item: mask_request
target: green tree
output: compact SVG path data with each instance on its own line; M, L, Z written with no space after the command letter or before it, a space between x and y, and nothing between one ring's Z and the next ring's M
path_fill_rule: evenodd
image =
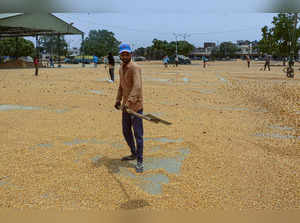
M68 45L63 36L51 35L47 35L49 36L41 36L39 39L40 47L40 51L42 51L48 53L52 55L62 55L66 56L68 53Z
M273 53L275 50L276 46L274 38L271 31L267 26L264 26L262 29L262 38L258 43L257 47L261 53L265 54L265 53L269 54L273 54Z
M300 36L300 31L298 27L295 31L295 15L290 13L281 13L274 17L272 23L273 27L270 28L266 26L262 28L262 39L258 42L258 47L261 53L265 53L270 54L277 57L286 57L290 55L290 53L297 55L300 46L296 43Z
M146 55L146 51L147 53L146 48L142 47L141 47L139 48L134 51L134 55L138 56L142 56L145 57Z
M86 37L82 44L81 49L83 49L84 53L88 55L95 55L99 57L106 56L111 51L114 55L118 54L118 48L121 42L120 42L115 38L115 34L106 30L91 30L89 33L88 37Z
M9 38L4 38L0 40L0 55L11 56L19 57L26 56L33 56L35 52L34 44L30 41L23 38L7 37Z
M179 41L177 42L178 48L178 54L181 55L188 56L195 48L195 46L186 41ZM172 54L175 54L176 52L176 43L175 41L170 43L172 46Z
M230 42L222 42L220 45L212 50L212 57L217 58L223 58L227 57L234 58L238 55L236 55L240 50L234 43Z
M152 46L153 51L157 53L154 57L156 58L154 59L162 59L163 56L167 55L171 56L176 54L176 42L174 41L170 42L170 43L165 40L164 41L155 39L152 42L153 45ZM191 44L186 41L178 41L177 44L178 50L178 54L188 56L191 51L194 50L195 47ZM153 59L155 58L150 58Z

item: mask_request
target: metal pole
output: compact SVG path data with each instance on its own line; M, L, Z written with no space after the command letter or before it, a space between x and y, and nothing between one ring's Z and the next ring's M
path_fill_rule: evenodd
M176 44L176 57L178 54L178 34L174 33L172 34L175 36Z
M82 45L81 49L82 59L82 67L85 67L84 60L84 34L82 34Z
M16 48L15 53L16 61L18 58L18 37L16 37L15 40L16 45L15 48Z
M134 53L134 49L135 45L136 44L132 43L132 61L134 61L134 55L135 57Z
M59 37L61 37L59 33L58 35L58 67L61 68L61 57L60 59L61 53L61 38Z
M37 36L36 34L36 56L39 57L39 49L38 51L39 47L38 34Z
M178 54L178 44L177 35L176 37L176 58Z

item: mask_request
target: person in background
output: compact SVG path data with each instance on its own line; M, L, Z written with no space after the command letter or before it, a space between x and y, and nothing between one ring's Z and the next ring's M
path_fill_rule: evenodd
M39 61L37 56L35 56L34 59L35 72L35 76L38 76L38 67Z
M114 81L114 71L115 61L113 56L111 52L109 53L107 59L108 57L109 71L109 72L111 80L109 82L113 83Z
M270 64L271 56L266 54L265 57L265 59L264 72L268 66L268 68L269 72L270 70Z
M51 56L49 60L50 62L50 68L54 68L54 62L52 57Z
M246 55L247 65L248 63L248 68L250 68L250 64L251 60L249 55Z
M104 65L105 70L106 70L108 62L107 56L104 56L102 59L102 61Z
M206 68L208 59L207 60L206 56L202 56L203 64L203 68Z
M97 68L98 61L98 57L97 56L93 56L94 67Z
M176 55L175 58L175 66L178 67L179 61L178 55Z
M170 57L166 56L163 58L163 61L165 68L168 68L169 58Z

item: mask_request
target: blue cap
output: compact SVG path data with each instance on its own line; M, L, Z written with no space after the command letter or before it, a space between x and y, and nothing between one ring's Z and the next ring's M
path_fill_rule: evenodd
M121 52L126 52L131 53L132 52L131 48L129 44L121 44L119 48L120 52L119 50L119 54L123 53Z

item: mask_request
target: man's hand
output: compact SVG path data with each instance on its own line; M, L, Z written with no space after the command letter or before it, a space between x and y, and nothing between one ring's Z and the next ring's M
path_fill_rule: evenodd
M117 110L120 110L121 106L121 102L119 101L117 101L114 106Z
M125 107L126 109L131 107L131 102L132 101L128 100L125 105Z

